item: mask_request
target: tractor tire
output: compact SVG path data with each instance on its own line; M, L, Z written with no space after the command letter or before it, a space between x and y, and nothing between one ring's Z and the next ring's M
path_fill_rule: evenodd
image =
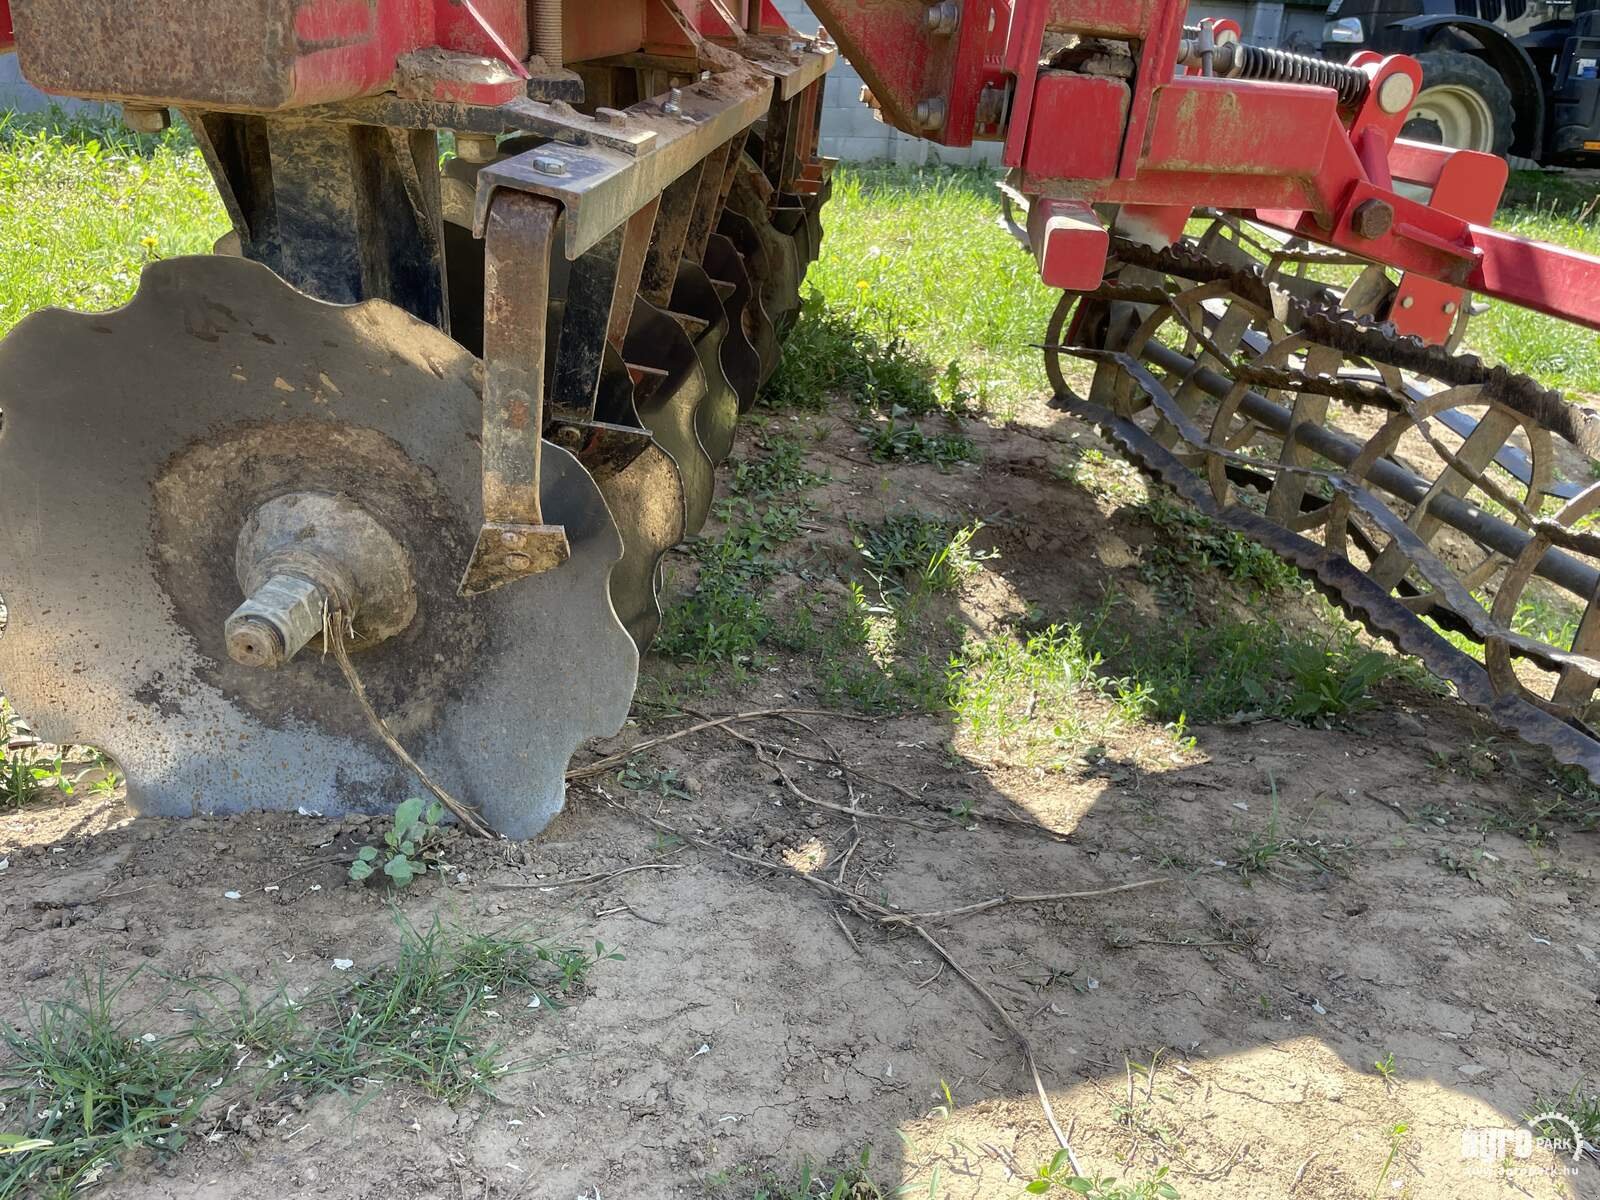
M1421 53L1416 57L1422 68L1422 84L1400 133L1404 138L1503 156L1509 152L1514 130L1515 116L1511 92L1503 78L1484 61L1463 52L1440 50Z

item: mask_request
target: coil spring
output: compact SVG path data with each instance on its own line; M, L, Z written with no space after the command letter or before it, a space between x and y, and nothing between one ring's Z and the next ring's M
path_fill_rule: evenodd
M1224 49L1231 52L1231 69L1223 69L1220 63L1218 73L1238 78L1317 85L1337 91L1341 105L1355 105L1365 96L1369 83L1368 77L1359 69L1313 57L1271 48L1236 43Z

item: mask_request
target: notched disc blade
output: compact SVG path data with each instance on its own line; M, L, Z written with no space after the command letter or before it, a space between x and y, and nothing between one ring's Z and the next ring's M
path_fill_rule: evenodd
M696 429L713 465L720 465L731 453L740 409L738 396L723 369L722 352L729 330L729 321L710 278L700 265L684 260L680 265L672 296L673 311L687 314L705 323L705 327L693 342L706 378L707 394L696 413Z
M238 666L224 651L223 622L242 597L233 570L239 524L262 501L289 491L320 490L351 497L405 546L414 565L418 613L403 633L353 654L374 706L425 769L505 835L534 835L561 809L566 764L581 741L615 732L626 718L637 672L637 650L610 607L607 579L623 547L595 482L567 452L547 443L542 453L544 519L566 526L572 557L561 568L464 600L455 587L480 525L480 363L443 334L385 303L328 306L298 293L262 266L239 259L189 258L153 264L127 308L94 316L51 310L27 318L0 346L0 585L11 611L0 649L0 686L48 738L103 746L124 768L132 805L162 815L301 808L328 813L389 810L419 785L374 735L333 663L314 644L277 672Z
M661 558L685 536L686 512L684 489L676 462L659 444L653 444L622 470L597 481L618 526L624 553L611 574L610 589L614 609L642 653L654 639L661 622L658 588ZM620 356L608 346L599 389L596 418L614 424L642 427L635 409L632 384Z
M677 465L685 497L687 533L697 533L709 514L715 486L715 469L698 431L696 414L708 393L706 379L692 343L677 322L642 298L636 298L624 347L626 362L665 371L665 377L637 407L640 420Z
M751 341L760 361L760 382L765 382L777 368L781 351L777 329L763 302L761 288L762 282L769 273L765 250L753 224L746 217L726 209L719 224L720 231L727 237L739 254L750 282L751 295L745 309Z
M751 336L756 319L750 308L753 296L750 281L741 258L731 241L721 234L713 234L708 239L705 263L707 273L714 279L731 284L732 290L722 303L729 322L729 330L721 351L724 370L738 397L740 415L753 407L761 376L761 363Z

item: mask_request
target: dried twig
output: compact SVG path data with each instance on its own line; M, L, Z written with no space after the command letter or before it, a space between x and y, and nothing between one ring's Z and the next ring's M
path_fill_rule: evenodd
M776 708L744 712L705 720L679 731L644 740L624 750L568 771L565 777L569 783L602 774L647 750L709 729L724 727L737 722L794 714L824 716L845 720L872 721L877 718L833 710L798 708Z
M558 888L591 884L607 881L634 872L650 870L680 870L684 864L656 862L631 866L614 871L543 882L490 882L488 886L503 890L550 890Z
M324 616L324 641L373 730L397 758L411 770L425 787L474 835L485 838L494 838L494 834L477 816L471 808L455 798L434 780L406 750L373 707L366 694L364 686L349 657L345 642L347 618L343 612L331 612Z
M837 909L833 909L833 915L835 920L844 935L854 951L859 955L863 953L859 944L844 922Z
M826 893L840 897L856 916L883 926L910 928L992 1008L1016 1041L1029 1068L1043 1112L1060 1147L1065 1150L1075 1173L1083 1174L1065 1132L1061 1129L1043 1082L1030 1040L996 998L927 930L915 922L922 914L902 914L869 900L855 892L784 864L733 851L673 826L608 796L609 804L668 835L680 838L683 842L739 862L800 881ZM1079 893L1053 893L1043 898L1058 899L1097 896L1164 881L1152 880L1139 884ZM952 911L959 914L983 910L1000 903L1022 902L1025 897L997 897L993 901Z

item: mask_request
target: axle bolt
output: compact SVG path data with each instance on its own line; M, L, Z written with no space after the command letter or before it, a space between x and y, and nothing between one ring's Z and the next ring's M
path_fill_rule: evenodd
M1409 75L1402 71L1396 69L1379 84L1377 97L1379 106L1383 112L1393 115L1404 111L1409 108L1415 95L1415 84Z
M498 152L498 140L492 135L457 132L456 137L457 156L467 163L484 164L493 161Z
M1393 225L1395 215L1393 207L1386 201L1376 198L1370 198L1357 205L1351 216L1351 228L1356 236L1367 239L1376 239L1388 233Z
M296 576L278 574L267 580L227 619L224 630L228 653L240 665L259 668L277 668L293 658L306 644L323 631L324 594L316 584Z
M954 32L959 22L960 10L956 0L944 0L929 6L923 13L923 28L929 35L944 36Z
M540 173L552 176L561 176L567 174L567 164L560 158L549 155L536 155L532 160L532 167Z
M940 98L928 98L918 102L915 111L915 118L919 126L925 130L938 130L944 126L946 118L946 103Z
M170 115L167 108L129 104L124 106L122 119L125 126L131 131L142 134L158 134L170 127Z

